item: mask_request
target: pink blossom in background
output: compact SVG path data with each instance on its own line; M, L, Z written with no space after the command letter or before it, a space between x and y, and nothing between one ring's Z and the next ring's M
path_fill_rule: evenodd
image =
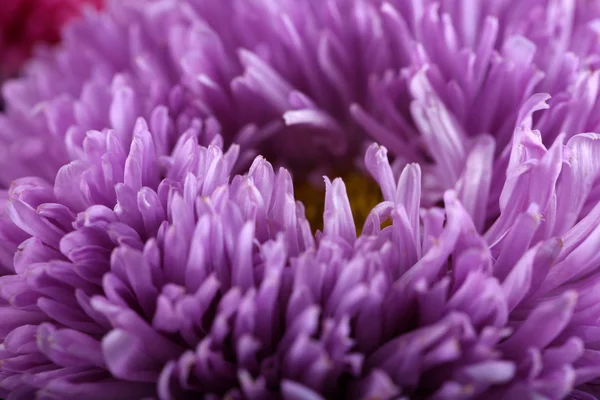
M54 43L59 41L61 27L72 18L79 14L84 6L92 6L100 9L103 0L5 0L0 3L0 76L5 77L15 74L31 53L34 46L40 43Z

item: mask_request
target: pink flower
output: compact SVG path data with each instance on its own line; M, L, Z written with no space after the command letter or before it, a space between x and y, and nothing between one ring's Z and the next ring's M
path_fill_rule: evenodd
M13 0L0 2L0 79L15 74L23 63L27 59L35 45L41 43L53 43L59 40L61 27L69 20L79 14L83 6L90 5L100 9L103 0Z

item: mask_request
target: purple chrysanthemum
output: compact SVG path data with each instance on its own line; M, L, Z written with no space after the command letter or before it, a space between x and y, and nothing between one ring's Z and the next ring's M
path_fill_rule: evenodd
M1 148L0 182L10 187L0 195L0 394L12 399L238 398L242 399L397 398L461 399L593 398L600 375L599 335L600 259L600 137L587 130L597 130L597 3L567 1L380 1L376 0L278 1L129 0L112 4L106 14L91 14L68 31L62 49L36 58L25 78L6 86L8 113L0 118ZM302 203L295 201L292 176L359 167L367 171L379 185L384 200L371 210L359 236L343 180L327 180L322 232L313 235ZM255 151L288 168L277 171ZM353 162L365 150L364 162Z
M595 322L600 318L598 256L600 207L596 205L581 218L586 202L564 203L588 197L598 170L598 135L576 135L563 146L563 135L547 150L531 127L532 112L544 105L535 97L525 105L515 136L501 203L502 214L484 237L477 233L473 220L451 190L445 194L445 208L421 209L421 173L418 165L408 165L396 182L384 148L373 144L367 151L364 164L381 186L385 201L374 208L358 238L342 180L327 181L324 230L313 238L301 204L294 201L291 177L284 169L277 172L259 156L247 174L228 178L238 152L236 145L224 154L218 146L197 143L221 143L214 124L197 124L184 133L168 156L156 150L162 134L138 119L131 135L109 130L88 132L82 158L62 167L53 186L38 178L21 179L11 185L3 232L22 231L13 263L3 266L12 272L0 279L0 332L2 336L0 388L13 399L27 399L35 395L53 399L185 398L203 395L209 398L435 398L585 398L585 391L573 389L600 376ZM389 218L391 226L380 227Z

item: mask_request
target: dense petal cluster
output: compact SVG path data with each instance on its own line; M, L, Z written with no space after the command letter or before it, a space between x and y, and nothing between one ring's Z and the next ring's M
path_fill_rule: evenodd
M600 2L567 0L408 0L280 0L114 0L103 13L90 13L67 29L61 48L37 55L24 77L4 85L8 109L0 118L0 350L0 396L13 400L43 399L220 398L245 399L564 399L592 399L600 393L600 149L598 130L598 34ZM370 211L359 235L344 180L326 178L322 230L313 234L302 203L296 200L293 184L317 173L356 168L370 175L380 188L382 201Z
M29 56L34 46L41 43L54 43L59 41L61 29L65 23L75 16L80 14L82 7L89 6L100 8L103 0L14 0L12 1L4 1L0 7L0 78L4 79L16 73L23 63Z
M301 204L294 201L292 178L284 168L277 172L261 157L255 159L247 174L229 177L239 152L237 145L224 153L215 121L196 122L177 140L171 152L162 153L160 145L168 119L162 108L156 108L152 126L138 118L131 133L108 130L87 132L81 158L61 167L53 186L38 177L16 180L8 191L8 203L1 227L3 232L20 232L14 261L3 265L8 274L0 278L1 390L16 399L31 398L35 393L50 398L126 399L143 396L171 399L201 394L213 398L388 398L397 396L439 399L472 398L560 398L587 395L576 387L600 376L598 339L594 324L600 317L598 259L600 205L586 202L599 175L600 136L593 134L576 135L563 145L563 135L548 150L532 127L532 113L544 106L543 98L534 97L524 105L515 136L497 221L483 236L478 233L473 220L451 190L444 195L444 208L421 209L421 169L415 163L407 166L396 181L384 147L370 145L364 163L380 186L384 199L370 214L359 238L342 180L326 181L324 229L313 238Z
M189 354L185 351L216 352L217 371L228 372L229 352L219 358L218 344L227 338L227 324L241 299L261 298L265 322L257 324L256 339L248 333L249 342L267 338L280 322L279 315L268 316L267 311L276 314L278 280L284 280L286 253L293 257L314 244L307 221L302 218L302 208L292 200L290 175L283 170L275 175L270 165L258 157L247 176L238 176L229 184L229 175L238 153L236 145L223 154L211 123L191 127L178 141L171 155L157 153L157 134L150 135L146 122L139 118L129 138L111 130L89 132L84 141L85 157L62 167L53 186L36 177L16 180L9 190L8 219L23 232L13 261L3 266L12 273L1 278L1 300L1 390L15 398L31 398L36 391L52 398L126 399L155 393L155 382L161 373L167 378L171 367L165 365ZM222 393L232 381L223 378L204 390L208 393ZM206 376L199 371L198 382L210 383L210 366ZM244 341L239 351L248 352L255 346ZM161 387L161 397L168 398L169 387ZM206 148L197 144L204 141L211 143ZM4 219L5 232L12 229ZM246 353L249 363L253 354Z

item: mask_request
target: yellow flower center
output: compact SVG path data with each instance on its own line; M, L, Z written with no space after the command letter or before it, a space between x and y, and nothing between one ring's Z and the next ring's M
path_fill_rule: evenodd
M344 181L357 231L360 234L365 221L371 210L383 200L380 188L374 180L365 174L355 171L340 175ZM312 182L302 181L295 186L295 198L304 204L306 212L306 216L314 231L323 229L323 216L325 201L325 183L317 187Z

